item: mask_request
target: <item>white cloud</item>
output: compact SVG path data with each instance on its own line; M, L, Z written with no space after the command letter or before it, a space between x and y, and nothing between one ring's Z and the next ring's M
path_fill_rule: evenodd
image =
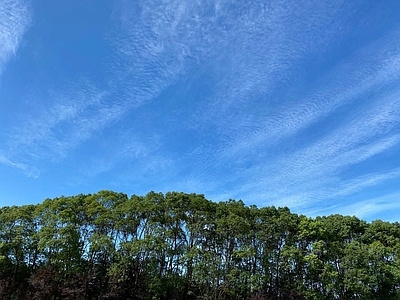
M382 196L370 198L356 203L340 203L340 204L327 207L313 213L313 215L319 215L322 211L325 215L334 213L338 213L344 215L354 215L361 219L373 220L378 218L378 216L384 213L389 217L384 221L398 221L395 215L393 219L394 220L390 220L393 216L390 216L390 212L399 211L400 209L400 193L390 193Z
M276 102L275 96L267 93L263 96L267 113L261 108L254 117L251 113L252 122L248 121L245 114L236 114L235 122L238 126L229 144L225 146L223 156L230 157L269 146L273 146L309 127L332 114L343 106L349 106L352 102L361 101L360 98L385 86L392 84L400 80L400 50L397 44L392 42L400 38L400 29L352 55L349 59L324 76L320 81L317 89L313 91L307 90L308 95L298 95L294 100L282 101L283 104L268 108L270 104ZM214 119L217 123L223 118L214 111ZM231 123L223 124L229 132ZM230 98L230 95L221 95L221 99Z
M353 54L350 58L319 79L318 86L308 90L307 95L298 95L295 101L287 101L264 110L256 103L257 112L252 114L249 106L231 108L231 102L224 106L225 95L229 100L230 94L225 89L215 102L222 104L222 111L227 107L233 117L224 120L226 112L220 112L215 105L210 116L223 138L217 151L208 158L209 163L198 168L214 170L212 181L217 179L219 171L217 166L221 166L221 173L226 172L224 165L230 165L229 171L236 174L221 182L230 181L235 188L219 194L265 204L285 205L305 209L321 202L325 203L336 197L350 195L367 187L374 186L400 176L395 170L383 170L379 173L346 179L341 173L375 156L380 155L399 144L398 127L400 123L400 90L393 90L400 79L400 50L394 41L400 39L400 31L397 30ZM331 128L322 135L319 122L335 117L341 118L329 124ZM249 103L250 91L240 90L239 94ZM265 96L265 106L274 101L267 92ZM308 138L303 132L310 128L315 134ZM232 100L242 101L233 89ZM343 116L337 114L341 110L346 112Z
M100 146L97 153L93 151L82 167L90 177L111 171L122 165L126 167L121 176L147 181L157 181L156 185L165 189L190 190L205 193L213 199L240 198L260 204L286 205L306 211L316 203L327 202L336 197L343 197L400 176L397 167L346 178L344 172L399 145L400 91L394 88L400 80L400 30L394 31L349 56L334 66L325 66L327 71L315 70L322 76L315 77L305 65L317 60L326 63L322 57L345 36L355 12L348 1L302 1L298 2L274 1L254 3L225 1L165 1L152 0L143 2L119 1L113 13L114 28L110 28L108 38L115 51L106 65L105 87L96 86L94 78L78 80L63 90L54 91L33 111L20 115L1 150L0 162L24 171L37 170L50 161L59 162L88 141ZM195 93L203 93L185 86L187 80L201 80L212 89L201 95L189 95L187 99L168 99L178 111L185 101L196 101L184 119L171 124L165 122L155 125L147 140L142 133L144 125L127 122L118 130L115 125L146 111L159 109L155 100L171 87ZM29 10L19 2L5 0L0 5L0 37L7 41L0 51L0 68L14 54L29 23ZM171 128L182 131L186 126L192 130L194 140L200 144L176 154L161 151L169 142L165 133ZM320 125L341 111L347 112L338 119L328 122L331 127L321 131ZM108 146L95 141L94 135L106 130ZM308 130L314 133L307 138Z
M288 206L295 208L304 208L311 207L317 203L326 202L337 197L347 196L359 191L366 187L374 186L394 178L400 177L400 173L396 170L382 170L381 172L347 179L341 177L341 172L345 170L384 152L400 143L400 138L399 134L393 134L400 122L400 90L387 95L382 97L362 113L355 115L354 119L335 129L327 135L305 147L285 155L274 156L266 161L246 170L237 178L236 182L246 182L234 193L241 194L243 198Z
M31 22L31 13L30 8L26 1L12 0L1 0L0 5L0 75L4 69L6 64L12 56L16 54L24 34L28 28Z
M36 178L40 175L40 171L36 168L19 162L14 162L9 159L2 154L0 152L0 163L11 167L16 168L22 171L25 175L29 177Z
M203 5L186 3L178 1L168 1L160 3L156 1L149 1L142 4L139 15L134 2L120 1L114 12L115 29L110 27L109 41L114 47L115 52L111 60L107 62L108 68L107 86L99 88L92 83L90 78L77 81L61 91L55 91L48 95L48 99L40 99L38 106L33 112L25 113L19 117L14 127L9 133L8 145L4 152L11 159L33 165L49 161L59 161L67 156L70 152L92 137L94 133L112 126L115 122L124 118L144 104L153 100L184 73L194 56L191 51L205 52L208 45L202 45L202 38L196 37L202 29L201 19L190 23L191 17L196 17ZM117 163L119 155L111 157ZM49 103L41 108L39 103ZM115 162L109 162L111 168Z
M211 145L208 151L205 143L195 152L185 155L193 169L186 179L175 184L185 187L203 187L202 191L216 196L220 195L305 208L318 202L353 193L363 187L381 183L397 175L390 171L363 177L347 180L341 177L341 172L386 151L399 144L399 136L393 132L399 123L399 92L383 93L382 88L390 87L400 79L400 54L397 41L400 37L400 31L395 31L355 53L316 80L316 86L281 100L282 93L276 91L281 85L296 92L302 82L292 81L303 72L301 64L314 56L323 55L332 44L346 34L346 22L354 16L344 2L329 4L320 2L287 6L272 1L264 8L242 5L241 9L229 9L231 3L223 1L209 5L176 1L149 1L140 10L130 9L132 4L126 2L121 17L122 33L115 44L129 83L123 87L139 102L153 99L198 62L205 62L198 72L209 72L217 91L206 101L200 97L198 110L185 122L200 132L212 132L220 146ZM364 112L354 111L354 115L334 124L334 128L324 136L308 142L308 146L296 145L301 150L280 151L285 142L347 107L361 107ZM237 167L235 163L255 159L256 154L263 154L264 160L253 160L254 165ZM206 17L203 10L204 6L209 9ZM264 105L260 104L260 99L264 99ZM382 91L378 97L376 91Z
M35 165L35 163L45 160L57 161L65 157L69 150L74 148L81 142L85 140L96 130L102 127L111 118L113 114L103 110L103 114L97 113L100 109L104 110L101 103L107 93L98 90L85 81L80 85L76 85L64 94L52 94L51 105L42 106L39 102L36 109L30 112L21 115L14 128L10 129L8 144L8 156L15 160L25 161L29 164Z

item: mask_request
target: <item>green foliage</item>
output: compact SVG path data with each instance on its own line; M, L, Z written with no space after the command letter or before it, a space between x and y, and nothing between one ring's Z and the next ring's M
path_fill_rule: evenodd
M144 196L127 195L110 191L101 191L95 194L49 199L38 205L4 207L0 209L0 299L224 299L228 300L255 299L400 299L400 224L376 220L369 224L355 217L336 215L313 218L292 214L288 208L246 206L242 201L229 200L225 202L215 203L208 200L203 195L172 192L166 194L151 192Z

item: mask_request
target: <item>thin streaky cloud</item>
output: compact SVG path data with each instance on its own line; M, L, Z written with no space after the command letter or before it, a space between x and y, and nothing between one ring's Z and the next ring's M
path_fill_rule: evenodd
M338 213L344 215L356 216L362 219L367 219L370 221L377 219L377 216L384 212L388 213L398 211L400 210L400 202L398 201L400 198L400 193L389 193L382 196L370 198L360 201L356 203L342 203L325 208L318 211L310 212L311 216L315 216L322 213L326 215L334 213ZM395 216L393 216L393 220L390 219L386 221L393 221L393 222L397 220Z
M0 163L11 167L16 168L22 171L25 175L29 177L36 178L40 175L40 171L34 167L29 166L22 163L12 161L0 153Z
M353 54L351 58L325 77L320 84L321 88L310 95L293 103L281 105L267 113L264 118L259 120L259 125L250 127L251 133L244 127L241 135L236 136L224 153L228 158L235 154L244 153L260 147L273 146L285 139L314 124L319 120L327 117L341 107L356 101L362 96L379 88L384 85L392 84L400 80L400 50L397 44L392 41L400 38L400 29L373 44L368 46L357 53ZM364 66L360 71L359 65Z
M29 161L34 164L46 160L58 161L67 155L68 151L90 136L93 131L103 127L107 120L113 118L113 113L106 112L101 104L102 100L108 94L97 89L85 82L76 89L76 85L65 93L61 94L56 94L52 93L52 104L39 110L34 110L33 113L21 115L9 133L10 138L8 142L8 156L14 160L23 161ZM102 113L96 113L101 110Z
M85 1L78 5L68 2L58 4L4 0L0 5L0 37L8 42L0 46L1 87L0 130L0 167L3 175L0 190L7 185L23 198L22 192L45 198L44 192L73 194L105 188L134 193L172 190L203 193L212 200L242 199L248 204L284 206L306 214L323 213L348 199L361 202L369 200L368 192L378 195L398 194L400 134L400 28L398 24L400 5L393 1L386 3L370 1L291 1L287 0L255 1L208 0L202 1L166 0L100 2L94 6ZM384 209L392 200L379 202Z
M36 159L47 157L64 157L69 150L79 145L79 141L90 138L92 132L107 125L110 120L115 120L125 116L139 105L155 98L167 87L183 74L194 58L200 60L211 53L209 49L216 52L219 47L226 47L228 41L227 37L234 32L235 26L231 23L226 23L227 30L209 31L204 31L204 19L200 17L202 13L202 7L197 4L183 3L179 1L169 1L158 7L152 1L143 5L138 16L133 3L121 2L115 14L121 30L114 36L110 38L118 54L117 64L112 65L113 75L110 79L110 88L102 93L108 93L125 100L112 104L103 104L90 113L82 113L82 109L86 112L90 112L86 107L91 101L92 96L87 94L86 87L80 86L80 95L73 96L63 102L58 100L50 111L39 117L33 117L14 131L21 131L13 145L14 149L22 145L29 156ZM80 129L73 131L72 141L64 142L56 137L53 129L64 123ZM228 3L215 3L214 8L214 17L205 21L211 22L213 28L219 28L216 22L223 22L222 6L228 6ZM270 8L274 13L269 21L267 26L272 28L275 18L279 18L285 12ZM250 16L243 15L243 21L250 30L254 29L254 25L249 24ZM113 77L117 77L117 82L113 82ZM62 98L63 94L55 97ZM79 116L73 116L79 112ZM77 106L74 101L78 102Z
M258 195L246 194L248 199L264 199L270 203L280 198L282 203L289 200L288 195L297 190L297 196L290 196L291 202L300 205L322 199L329 199L334 192L330 189L322 193L308 192L318 190L324 180L327 185L337 185L337 191L341 188L335 177L340 171L377 155L398 144L398 136L384 138L375 143L370 143L371 139L376 138L396 129L399 125L400 105L398 92L394 92L390 95L382 96L365 112L353 116L354 121L348 120L346 124L327 137L323 138L315 144L283 158L273 156L263 164L247 170L243 176L238 176L238 182L243 181L245 177L252 178L250 185L244 184L237 193L231 193L231 196L242 195L251 190L261 189ZM398 45L392 41L400 36L398 29L354 54L347 60L321 80L321 88L292 106L280 107L278 116L267 114L267 123L261 127L242 120L235 119L235 124L247 124L248 128L239 126L240 130L236 126L232 136L234 140L222 144L216 158L209 158L211 162L219 159L240 160L252 153L261 153L267 149L276 147L281 139L295 134L320 120L329 116L342 106L346 106L353 102L359 102L361 97L385 86L389 86L398 81L400 77L400 58ZM229 133L231 124L222 122L221 130L225 127ZM214 118L217 122L223 118L215 111ZM299 193L299 187L304 187L304 191Z
M340 173L348 168L382 153L399 144L400 139L398 134L390 135L398 126L400 122L400 91L398 90L381 97L356 118L352 118L331 133L312 144L290 154L282 156L273 157L265 162L240 171L236 181L239 187L230 197L235 198L238 194L243 195L247 198L270 203L278 203L295 207L304 207L312 205L317 202L324 201L340 196L350 195L366 187L373 186L390 179L397 178L400 174L394 170L379 174L374 174L352 180L340 179ZM238 184L241 180L249 182L244 184Z
M124 165L126 166L126 161L131 161L133 165L138 162L146 162L147 168L160 168L162 165L167 163L167 158L162 158L158 159L154 157L154 153L162 146L162 142L158 136L156 135L140 139L130 130L128 129L119 135L113 137L113 143L102 143L97 146L101 155L96 155L93 152L93 157L84 166L81 171L86 175L92 177L100 175L100 174L109 172L118 167Z
M369 174L362 176L356 178L348 181L342 184L341 189L332 194L332 198L339 196L345 196L353 194L362 190L365 188L375 186L386 181L396 179L400 177L400 168L390 170L386 172Z
M63 158L73 149L77 147L84 141L90 139L93 133L111 125L114 121L122 119L141 105L154 99L178 77L185 69L186 60L190 59L190 47L197 49L196 39L188 44L187 37L191 36L192 32L200 29L200 23L193 29L189 29L182 34L180 30L186 26L180 22L188 5L175 1L171 1L162 6L155 9L154 3L145 3L138 18L129 13L134 11L131 3L123 2L117 7L114 17L119 25L120 31L110 37L110 42L115 48L115 59L110 66L109 86L102 90L93 87L89 80L74 83L66 92L54 93L49 96L50 107L46 107L36 115L23 115L11 131L11 136L7 153L14 159L22 161L31 159L38 161L50 159L57 161ZM111 100L118 97L118 101Z
M22 0L2 0L0 3L0 69L0 76L3 71L6 64L12 56L16 54L23 37L31 22L31 12L29 2Z
M341 127L312 145L300 150L278 163L281 167L286 165L292 175L296 175L297 171L302 174L309 168L312 170L314 166L318 166L325 165L322 163L339 156L343 157L343 153L356 149L364 144L369 142L371 138L386 134L396 127L400 122L400 90L381 99L369 109ZM332 164L337 168L341 168L343 163L354 163L351 161L344 161L341 163ZM397 136L393 141L399 142ZM394 143L384 143L391 146ZM305 169L306 164L310 166ZM367 147L366 151L371 151Z
M346 5L340 1L330 4L321 2L317 3L301 3L297 4L273 1L263 7L246 7L243 11L249 10L248 14L243 14L233 22L225 34L230 42L225 45L216 42L216 46L211 48L220 54L213 60L217 62L215 69L206 71L215 71L211 74L216 78L219 94L209 100L208 107L204 110L203 106L199 109L200 115L193 123L195 127L199 118L205 118L211 122L222 122L222 126L230 122L230 111L251 104L251 98L264 97L274 90L277 85L292 79L286 76L292 72L296 72L296 61L307 55L325 51L325 47L334 40L339 38L344 33L340 31L327 32L325 28L328 23L338 27L345 27L345 20L352 17L348 10L340 19L335 17ZM306 13L312 11L311 15Z

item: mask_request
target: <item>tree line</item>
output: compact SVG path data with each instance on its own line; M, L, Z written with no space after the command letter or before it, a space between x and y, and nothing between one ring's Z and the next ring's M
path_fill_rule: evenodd
M101 190L100 193L48 199L37 205L2 207L0 211L0 299L173 299L233 300L252 299L400 299L400 224L380 221L366 222L355 217L335 215L312 218L292 213L286 208L246 206L242 201L231 200L217 203L207 200L202 194L187 194L178 192L160 193L151 192L144 196L131 195Z

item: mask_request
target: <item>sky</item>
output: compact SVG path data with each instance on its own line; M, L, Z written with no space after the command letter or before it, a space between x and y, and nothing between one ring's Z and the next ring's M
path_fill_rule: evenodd
M289 207L292 212L311 216L335 214L354 215L365 220L400 221L400 0L383 0L323 1L317 0L124 0L108 1L0 0L0 206L39 203L48 198L109 190L139 195L154 192L179 191L202 194L212 201L243 200L247 205Z

